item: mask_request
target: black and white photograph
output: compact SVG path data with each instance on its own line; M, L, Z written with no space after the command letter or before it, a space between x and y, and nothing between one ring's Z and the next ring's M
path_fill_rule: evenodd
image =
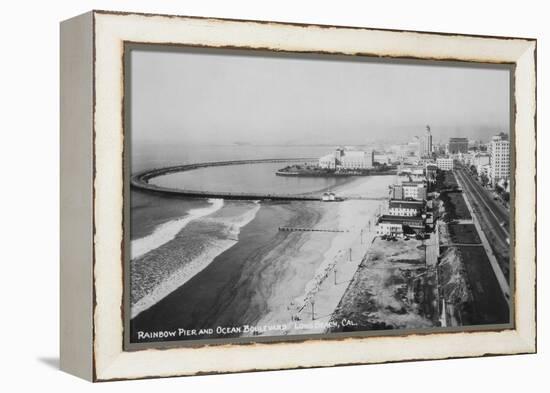
M124 54L124 114L127 197L125 225L127 229L125 305L129 344L195 343L237 339L247 341L395 334L504 329L513 326L513 224L513 119L512 68L508 65L275 52L160 45L127 44Z
M6 3L0 16L5 56L2 60L2 260L2 351L4 363L0 392L41 391L46 386L57 392L162 392L347 393L369 391L412 393L439 390L446 392L547 392L550 340L544 340L548 318L548 205L544 201L548 185L547 127L550 57L549 24L541 2L464 1L450 5L434 0L374 2L355 1L149 0L87 0L46 2L24 0Z

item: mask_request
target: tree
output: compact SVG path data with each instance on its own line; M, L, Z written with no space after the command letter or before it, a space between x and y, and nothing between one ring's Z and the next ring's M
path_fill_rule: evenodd
M481 177L481 182L483 186L487 185L489 182L489 180L485 173L482 173L480 179Z

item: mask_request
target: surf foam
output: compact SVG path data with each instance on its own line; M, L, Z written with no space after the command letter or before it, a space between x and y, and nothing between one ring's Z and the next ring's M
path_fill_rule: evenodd
M194 220L207 216L222 208L224 203L223 199L207 199L211 206L189 210L188 215L178 219L169 221L160 225L149 235L131 242L131 258L134 259L139 257L161 246L174 239L177 234L189 223Z
M131 318L133 318L154 305L180 287L205 268L218 256L238 242L238 236L242 227L246 225L254 219L257 213L260 208L260 204L256 202L251 209L237 216L231 217L215 217L201 218L202 220L223 223L226 228L225 233L226 239L211 239L201 253L197 255L163 280L151 291L134 303L131 307Z

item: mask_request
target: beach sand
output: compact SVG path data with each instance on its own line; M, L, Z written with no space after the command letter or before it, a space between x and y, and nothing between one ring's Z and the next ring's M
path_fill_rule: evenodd
M281 335L323 333L344 292L363 258L374 236L376 216L387 203L383 200L348 200L334 203L315 202L263 203L255 218L241 229L238 242L213 260L206 268L160 301L131 320L132 342L144 342L149 340L136 340L136 332L184 328L189 329L214 328L214 333L173 338L177 340L208 338L223 338L254 335L277 336ZM375 198L386 197L388 186L394 182L394 176L359 177L333 190L339 195L358 194ZM346 232L279 232L278 227L300 227L322 229L338 229ZM215 332L217 327L236 327L251 326L251 330L228 334ZM315 315L311 314L313 302Z
M287 267L281 266L277 274L280 284L267 301L267 313L255 322L258 327L268 327L259 334L266 335L282 334L287 335L324 333L330 325L333 313L366 253L375 235L377 215L384 209L388 202L382 200L348 200L338 203L322 203L323 213L315 228L345 230L341 233L331 233L313 232L300 242L300 246L280 253L280 249L273 252L279 253L279 259L289 262ZM340 195L358 195L377 198L385 195L389 185L393 183L394 176L360 178L333 191ZM286 329L280 331L280 325L285 325ZM276 328L271 331L270 326Z

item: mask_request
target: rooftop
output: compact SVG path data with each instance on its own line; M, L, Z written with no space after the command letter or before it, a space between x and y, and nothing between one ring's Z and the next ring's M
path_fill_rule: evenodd
M406 182L402 182L402 185L405 186L422 186L424 185L424 181L408 181Z
M450 139L449 137L449 142L466 142L467 144L468 140L468 139L463 137L451 137Z
M500 133L496 135L495 134L492 138L492 141L508 141L508 135L504 133Z
M398 223L410 225L424 225L424 218L420 217L408 216L397 216L387 215L383 215L379 218L378 223L384 222L389 223Z
M404 208L422 208L424 205L424 201L417 201L401 200L397 200L393 199L389 201L389 207Z
M356 157L361 158L372 152L365 151L351 150L345 150L343 155L344 159L346 157Z

